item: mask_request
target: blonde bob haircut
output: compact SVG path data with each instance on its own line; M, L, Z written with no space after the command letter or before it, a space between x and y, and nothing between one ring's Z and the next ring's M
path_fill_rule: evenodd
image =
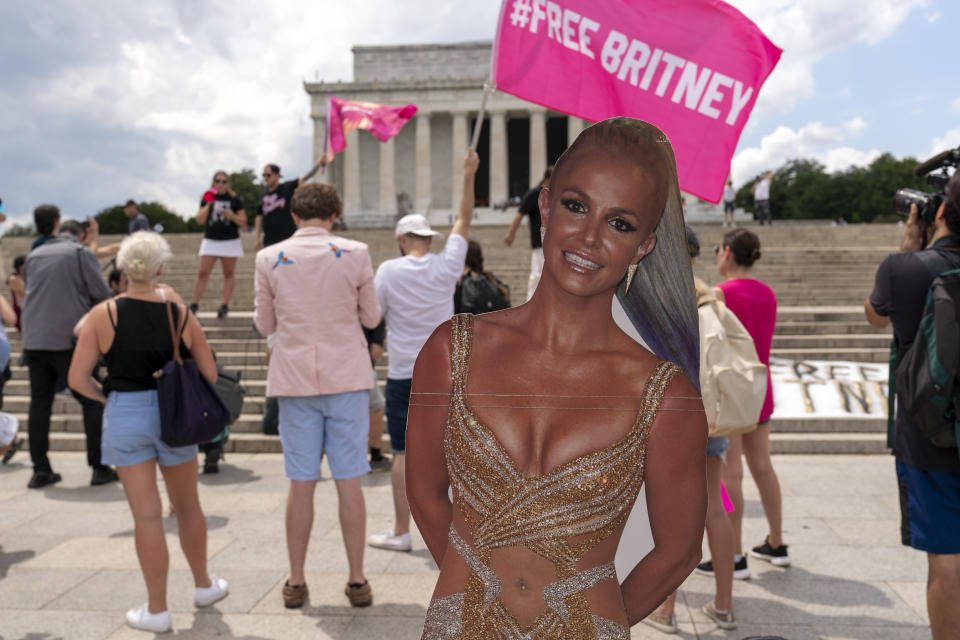
M117 267L125 272L128 279L133 282L146 282L155 278L162 267L172 255L168 242L158 233L151 231L138 231L123 239L117 258Z

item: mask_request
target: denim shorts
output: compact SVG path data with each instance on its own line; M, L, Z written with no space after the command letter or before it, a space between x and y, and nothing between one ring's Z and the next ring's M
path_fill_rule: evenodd
M385 388L387 425L391 443L391 448L394 453L405 453L405 437L412 379L388 379Z
M368 389L350 392L299 397L278 397L279 415L279 433L283 450L286 475L289 479L299 481L314 481L319 479L322 456L326 452L332 476L335 480L350 479L370 472L367 456L367 443L369 430Z
M381 411L385 409L385 398L379 387L379 383L375 367L374 365L373 374L373 386L370 391L369 408L369 412Z
M197 458L198 446L170 447L161 440L160 414L158 404L158 395L156 390L114 392L109 393L103 416L103 434L101 448L101 464L121 467L130 466L155 458L160 466L176 466Z
M708 437L707 441L706 452L706 456L721 456L729 449L729 439L726 435L721 437Z

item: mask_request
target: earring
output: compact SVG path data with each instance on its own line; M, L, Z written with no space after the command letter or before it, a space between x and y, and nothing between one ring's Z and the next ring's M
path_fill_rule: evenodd
M542 226L541 225L540 233L541 240L542 242L545 237L546 233L546 228Z
M626 280L624 290L625 294L628 292L635 275L638 268L638 264L631 264L628 268L626 275Z

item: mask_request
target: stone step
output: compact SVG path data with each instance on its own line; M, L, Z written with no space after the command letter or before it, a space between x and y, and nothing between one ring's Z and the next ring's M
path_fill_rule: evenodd
M889 347L866 348L844 348L840 347L828 348L812 347L810 348L777 348L771 349L771 357L776 357L794 360L835 360L876 363L889 361Z
M821 433L886 433L887 427L886 418L867 417L853 418L825 418L821 417L799 418L778 418L774 417L771 421L771 434Z
M772 454L883 454L888 452L886 444L886 434L874 433L771 433L770 440L770 449Z
M864 314L862 303L858 305L783 305L779 305L777 311L777 321L808 322L820 322L825 321L857 323L861 323L865 326L867 325Z
M818 348L824 350L836 348L888 348L891 337L883 334L819 334L797 335L780 335L775 332L773 340L773 347L784 349L807 348Z
M779 224L773 227L749 227L760 236L765 251L753 274L773 287L780 299L773 355L798 359L886 361L890 331L870 328L864 320L862 302L871 289L876 265L899 245L903 231L892 225L852 225L838 229L820 224ZM243 370L247 394L243 414L235 425L230 447L246 451L279 451L278 439L259 435L265 388L264 339L252 327L254 292L254 257L252 235L243 234L246 256L238 262L236 289L228 318L216 319L223 279L216 269L201 300L199 317L209 342L225 367ZM886 423L880 419L774 419L772 442L774 452L849 452L877 446L874 436L883 437ZM486 265L513 288L515 305L524 301L529 264L529 249L519 242L508 248L502 244L504 226L477 226L470 233L484 248ZM197 252L201 238L196 234L168 235L175 254L165 269L165 280L184 296L191 293L196 276ZM57 396L54 403L53 439L63 439L66 446L82 449L82 428L78 403L70 397ZM398 255L392 229L352 231L344 234L369 244L373 266ZM715 224L695 224L706 255L695 264L695 272L710 283L720 280L709 250L720 242L726 230ZM30 397L25 367L13 366L14 378L5 387L5 408L21 418L24 427ZM5 238L2 250L7 263L30 244L30 238ZM8 330L17 363L21 344L18 333ZM376 368L382 386L386 370L386 356ZM0 283L0 295L10 296ZM104 237L104 243L121 239Z
M806 321L778 320L774 334L779 336L790 335L836 335L840 334L883 335L889 340L892 331L888 328L881 329L873 327L864 320L856 321L845 321L839 320L814 322Z

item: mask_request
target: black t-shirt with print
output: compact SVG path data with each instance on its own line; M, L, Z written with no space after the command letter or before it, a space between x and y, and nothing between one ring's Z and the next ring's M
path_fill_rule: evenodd
M238 225L223 215L225 211L230 210L237 212L244 209L243 201L237 196L228 194L217 195L211 207L206 221L204 237L213 240L228 240L240 238ZM207 204L203 199L200 206Z
M299 179L281 183L273 190L265 192L261 197L258 209L257 215L262 216L263 242L264 247L268 246L286 239L296 233L297 227L291 215L291 202L293 194L299 183Z

